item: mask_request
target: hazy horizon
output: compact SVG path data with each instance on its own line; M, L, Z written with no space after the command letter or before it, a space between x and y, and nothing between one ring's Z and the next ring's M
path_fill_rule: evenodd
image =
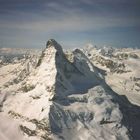
M104 46L102 45L117 47L136 47L140 48L140 0L119 0L115 1L109 0L79 0L75 1L73 0L69 1L61 0L53 0L55 1L47 0L21 0L23 1L15 0L0 0L0 48L4 47L11 48L42 48L46 43L47 39L53 38L61 44L66 48L82 47L88 43L99 46Z

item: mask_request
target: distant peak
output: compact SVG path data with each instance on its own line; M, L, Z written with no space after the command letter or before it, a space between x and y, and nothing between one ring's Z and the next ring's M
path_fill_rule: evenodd
M89 43L85 46L88 48L93 48L93 44Z

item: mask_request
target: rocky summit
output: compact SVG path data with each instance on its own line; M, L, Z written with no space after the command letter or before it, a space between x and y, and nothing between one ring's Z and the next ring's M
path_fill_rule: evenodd
M121 90L121 87L110 86L116 83L117 79L120 74L125 75L129 73L129 76L132 70L132 66L129 61L129 66L127 60L130 55L127 56L127 58L119 57L119 51L117 52L111 48L111 55L108 56L104 49L102 50L98 50L92 46L90 49L76 49L70 52L66 51L64 52L60 44L57 43L54 39L50 39L47 43L45 49L38 55L33 55L30 53L19 60L17 62L1 63L0 71L3 72L2 82L0 86L0 140L139 140L140 138L139 132L140 128L140 106L137 104L133 104L134 99L127 100L129 99L120 93L128 91L124 89L127 85L126 83ZM131 80L139 85L139 78L135 76L135 79L131 77ZM138 54L136 58L129 58L137 63L139 58ZM115 83L112 78L112 77L117 77ZM10 74L7 69L11 69ZM139 87L137 87L136 93L139 89ZM3 71L4 67L6 71ZM110 77L112 80L108 80Z

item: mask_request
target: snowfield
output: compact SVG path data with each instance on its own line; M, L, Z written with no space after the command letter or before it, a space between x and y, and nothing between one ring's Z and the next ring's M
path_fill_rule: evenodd
M90 43L85 49L77 49L70 51L63 51L62 47L54 40L52 39L47 42L46 47L41 53L30 52L19 59L12 59L15 61L10 61L1 57L0 64L0 140L139 140L140 136L139 132L140 128L140 50L128 49L100 48L93 47ZM2 49L0 52L10 52L13 50Z

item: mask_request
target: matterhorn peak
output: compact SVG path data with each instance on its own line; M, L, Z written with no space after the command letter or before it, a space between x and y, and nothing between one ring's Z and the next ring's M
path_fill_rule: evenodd
M61 45L57 43L54 39L49 39L46 44L46 48L50 48L54 47L56 50L61 52L62 54L63 51Z
M54 45L58 44L54 39L50 39L47 41L46 48L50 46L56 46Z

